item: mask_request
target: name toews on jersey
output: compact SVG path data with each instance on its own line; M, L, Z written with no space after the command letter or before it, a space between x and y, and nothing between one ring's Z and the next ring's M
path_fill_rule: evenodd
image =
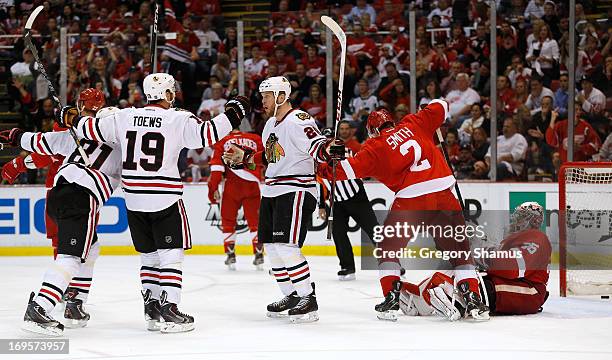
M75 129L79 137L91 140L120 145L122 162L121 183L125 196L127 208L134 211L154 212L167 208L180 199L183 191L183 186L177 165L180 152L183 148L196 149L210 146L229 133L232 127L226 115L222 114L209 121L203 121L188 111L176 109L166 109L156 105L149 105L143 108L125 108L101 119L88 117L80 120Z
M64 159L55 176L53 184L57 185L60 180L82 186L96 199L99 205L105 204L119 184L121 171L121 152L118 144L106 144L84 139L80 140L81 145L92 162L91 167L86 167L74 141L68 131L59 132L33 133L24 133L21 139L21 147L25 150L44 155L63 155Z
M265 174L265 184L262 190L262 196L273 197L296 191L308 191L316 198L317 194L316 183L314 171L315 167L315 160L321 162L325 161L323 156L325 137L320 133L314 120L308 113L293 108L280 121L273 117L267 121L263 131L262 138L264 146L264 155L267 162L267 168Z

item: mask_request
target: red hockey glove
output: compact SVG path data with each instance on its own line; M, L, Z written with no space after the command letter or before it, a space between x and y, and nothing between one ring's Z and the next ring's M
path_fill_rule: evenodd
M6 163L2 168L2 178L8 182L9 184L13 184L18 176L22 173L26 171L27 169L24 162L24 158L20 157L17 157L10 161Z
M13 128L11 129L5 130L0 132L0 142L4 144L9 144L12 146L20 146L20 141L24 131L18 128Z

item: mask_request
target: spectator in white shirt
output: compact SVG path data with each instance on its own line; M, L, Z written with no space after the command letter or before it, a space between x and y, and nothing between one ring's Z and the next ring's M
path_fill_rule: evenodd
M371 22L375 24L376 22L376 12L374 8L368 4L366 0L356 0L356 6L353 7L347 17L349 21L356 23L360 22L361 16L365 13L369 13Z
M483 109L481 103L476 103L471 106L470 114L470 118L466 119L461 125L458 130L459 140L462 145L470 143L472 134L474 129L482 126L485 120L483 113Z
M206 177L210 174L208 163L213 154L212 148L206 147L207 148L193 149L189 149L187 153L187 163L188 167L191 172L192 182L200 182L203 172Z
M593 86L593 81L589 76L584 76L581 80L581 84L582 90L577 94L578 101L582 103L582 108L584 112L591 114L598 114L602 113L605 109L606 105L606 98L603 92Z
M453 16L452 7L450 7L447 0L439 0L437 7L432 10L427 16L428 20L428 26L432 26L432 18L436 15L440 16L440 23L441 27L449 27Z
M529 44L529 48L526 56L526 60L529 61L533 70L544 79L544 84L549 87L551 80L559 74L553 74L554 65L559 62L560 56L559 48L557 42L553 39L549 28L547 24L542 24L537 35L536 39Z
M496 163L498 180L505 180L520 175L523 169L528 144L524 136L518 133L518 127L512 118L505 118L502 131L504 134L497 137L497 159ZM491 169L491 149L490 147L485 157L485 161Z
M223 92L223 86L219 83L214 83L211 87L211 98L203 101L198 109L197 114L204 120L212 118L224 112L224 107L227 101L222 98Z
M352 126L358 128L367 118L369 114L379 106L379 102L376 96L372 95L368 86L368 82L364 79L360 79L357 84L359 93L359 95L351 99L349 110L346 114L346 120L350 121Z
M530 111L531 115L533 115L541 110L541 103L543 97L548 96L554 99L554 93L548 88L544 86L541 78L536 75L531 80L530 86L531 90L530 94L527 99L525 105Z
M251 46L251 54L252 58L247 59L244 63L244 69L247 79L251 80L256 81L265 77L269 63L267 59L263 57L263 51L261 50L259 45L255 44Z
M599 153L599 161L604 161L608 162L612 161L612 133L607 136L607 137L601 147Z
M465 73L459 73L456 78L456 83L457 89L450 92L446 95L446 99L449 104L449 110L451 117L452 124L454 125L464 116L468 114L473 104L480 102L480 96L476 91L469 87L469 76Z
M544 5L545 1L543 0L530 0L526 8L524 13L524 17L529 20L538 19L542 18L544 15Z

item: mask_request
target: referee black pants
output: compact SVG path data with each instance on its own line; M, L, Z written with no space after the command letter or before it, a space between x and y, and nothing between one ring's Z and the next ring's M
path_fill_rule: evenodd
M349 221L351 217L355 220L358 226L372 239L373 238L374 228L378 224L377 219L364 189L362 186L355 196L347 200L334 203L334 219L332 233L337 255L339 259L341 269L345 269L355 271L355 263L353 251L348 235L349 227Z

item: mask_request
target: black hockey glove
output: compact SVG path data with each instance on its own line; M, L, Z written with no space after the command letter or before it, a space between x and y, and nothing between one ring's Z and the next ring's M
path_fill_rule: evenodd
M225 114L228 118L231 123L233 128L235 129L239 128L243 118L250 113L250 104L249 100L245 97L239 95L229 100L225 105Z
M57 116L57 121L60 126L67 128L72 127L78 123L79 115L78 109L74 106L67 105L67 106L62 107Z
M329 154L331 159L334 160L338 161L343 160L346 158L346 149L345 145L343 141L339 139L336 139L330 144L329 149Z
M24 131L18 128L13 128L11 129L5 130L0 132L0 143L6 144L10 144L12 146L20 146L20 141Z

